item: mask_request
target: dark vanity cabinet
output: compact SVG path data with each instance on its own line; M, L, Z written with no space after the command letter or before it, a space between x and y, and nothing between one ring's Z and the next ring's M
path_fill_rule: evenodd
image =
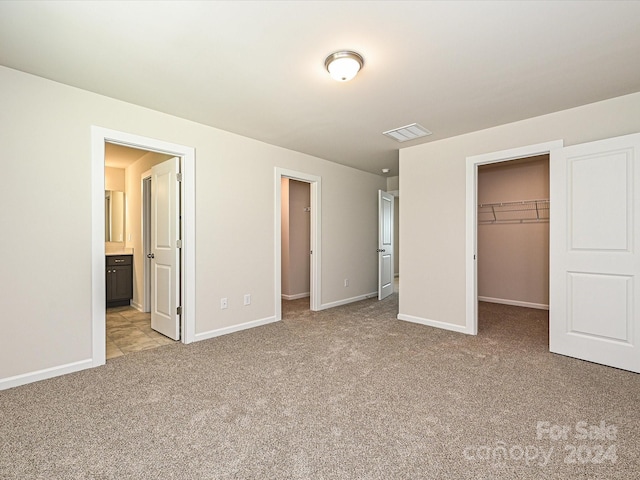
M132 255L108 255L106 258L106 306L109 307L129 305L133 295L133 276Z

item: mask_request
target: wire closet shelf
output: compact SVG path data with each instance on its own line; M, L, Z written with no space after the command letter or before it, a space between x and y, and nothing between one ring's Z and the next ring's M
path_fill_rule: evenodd
M517 223L524 223L549 222L549 199L541 199L539 200L531 200L512 202L486 203L478 205L478 224L484 224Z

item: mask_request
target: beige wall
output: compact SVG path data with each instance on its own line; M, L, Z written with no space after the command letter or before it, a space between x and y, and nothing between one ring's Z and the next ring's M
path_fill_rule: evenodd
M310 206L310 184L303 182L282 178L282 266L281 270L283 298L291 297L300 298L304 295L310 295L310 212L305 212L305 208Z
M387 177L387 191L390 192L398 191L399 189L399 176L393 176L391 177Z
M289 245L290 239L289 230L290 194L289 190L290 182L289 178L281 178L281 291L282 295L287 295L290 290L290 277L289 273L290 269L290 257L289 253L290 249Z
M466 225L466 157L561 139L568 146L611 137L640 132L640 92L613 99L451 138L406 148L400 151L400 189L402 193L402 207L400 211L400 236L402 283L402 293L399 300L399 314L424 320L442 322L454 328L465 326L466 286L466 264L467 254L465 245Z
M109 167L105 167L105 190L121 191L125 191L125 170L120 168Z
M483 300L519 304L534 307L549 306L549 222L545 221L533 223L479 223L477 232L478 270L478 295ZM478 203L494 203L543 199L549 199L549 162L548 155L528 159L481 166L478 170Z
M399 253L400 249L399 236L399 210L400 206L399 189L399 176L393 176L391 177L387 177L387 187L386 191L394 195L394 261L394 272L395 276L399 276Z
M0 190L1 204L21 206L0 211L0 224L11 225L15 235L3 235L0 246L4 252L26 252L30 255L6 255L1 274L4 291L0 303L4 318L13 320L4 323L0 343L0 381L49 369L61 369L91 359L91 274L92 270L91 231L91 125L194 147L196 152L195 221L195 266L196 334L274 317L275 166L322 177L322 305L376 292L376 268L377 190L386 188L384 178L313 157L5 68L0 66L0 120L2 127L0 155L6 159L4 175L13 180ZM252 294L251 306L241 305L244 293ZM229 309L220 310L220 297L229 298ZM343 278L350 278L349 290L343 287Z

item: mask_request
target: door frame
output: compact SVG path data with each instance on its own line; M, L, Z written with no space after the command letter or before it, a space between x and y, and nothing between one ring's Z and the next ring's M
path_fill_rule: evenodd
M478 229L477 218L477 206L478 200L477 189L478 166L503 162L540 155L550 154L552 150L564 147L564 140L556 140L543 143L478 155L466 157L466 256L465 262L466 266L466 320L463 332L472 335L477 335L478 329L477 263L477 233ZM550 184L555 180L551 177L551 168L550 167ZM550 164L554 156L550 155ZM550 311L553 306L549 305Z
M310 233L311 262L310 269L310 311L319 311L321 304L321 177L291 170L275 167L274 181L275 185L275 216L275 249L274 253L275 263L274 297L275 305L275 320L280 321L282 317L282 259L282 231L282 179L287 178L310 184L310 206L311 210Z
M105 266L105 227L104 216L105 206L104 202L105 168L105 142L181 157L182 161L183 176L181 192L182 218L182 233L183 247L181 251L182 326L181 337L183 343L192 343L195 338L195 148L187 146L171 143L156 139L96 126L91 126L92 208L92 236L91 247L92 267L91 271L92 289L92 366L104 365L106 361L106 343Z
M143 272L143 283L144 287L143 300L141 304L142 312L149 313L151 308L151 276L150 261L146 256L150 253L151 201L150 197L151 189L151 169L141 174L141 224L142 228L141 237L142 242L144 267Z

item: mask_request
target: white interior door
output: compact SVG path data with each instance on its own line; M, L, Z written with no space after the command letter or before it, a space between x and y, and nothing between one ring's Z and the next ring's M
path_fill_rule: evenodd
M640 238L640 133L556 150L551 153L550 274L550 351L557 353L640 373Z
M179 160L177 157L152 167L151 210L151 328L175 340L180 339L180 317L177 311L179 305L180 283L180 271L179 250L177 244L179 237L179 195L177 175L179 170Z
M393 293L394 287L394 269L393 264L394 246L393 242L394 234L393 228L394 224L393 218L394 212L394 196L379 189L378 205L379 209L378 238L378 299L381 300Z

